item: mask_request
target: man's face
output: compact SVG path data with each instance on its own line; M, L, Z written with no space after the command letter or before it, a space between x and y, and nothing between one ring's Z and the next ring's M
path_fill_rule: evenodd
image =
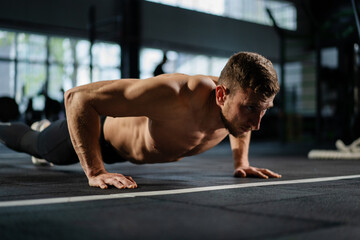
M220 104L221 111L220 113L222 121L224 125L229 131L229 133L236 137L241 137L247 132L260 129L260 123L262 118L266 112L267 109L273 107L273 101L275 96L265 99L257 97L250 88L245 90L241 89L231 95L227 94L222 104Z

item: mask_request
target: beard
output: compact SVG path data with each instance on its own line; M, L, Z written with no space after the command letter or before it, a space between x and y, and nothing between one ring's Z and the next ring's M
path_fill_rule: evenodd
M237 129L234 125L235 124L233 124L227 119L226 118L224 115L222 109L220 112L220 116L223 123L225 127L229 132L229 133L235 137L240 137L244 135L246 133L242 131Z

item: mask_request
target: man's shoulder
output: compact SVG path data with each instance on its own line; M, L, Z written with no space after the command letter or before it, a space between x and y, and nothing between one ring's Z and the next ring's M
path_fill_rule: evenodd
M209 98L216 87L216 83L212 77L205 75L193 75L195 76L190 76L187 82L187 86L184 86L186 94L182 94L188 101L188 106L191 106L192 109L196 111L203 109L204 104L208 104Z
M203 75L190 75L184 74L175 73L171 74L164 74L153 78L153 80L149 80L149 83L154 86L158 86L162 88L166 87L174 90L179 93L186 93L187 96L190 93L195 93L208 92L213 90L216 86L218 78L213 76Z
M189 77L187 85L188 87L191 91L201 91L199 92L206 91L212 91L216 86L217 81L217 77L210 76L206 75L194 75Z

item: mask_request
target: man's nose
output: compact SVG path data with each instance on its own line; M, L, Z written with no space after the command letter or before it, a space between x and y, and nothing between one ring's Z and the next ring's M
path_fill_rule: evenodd
M259 115L257 116L253 119L252 126L252 130L253 130L255 131L260 129L260 125L262 117L263 116Z

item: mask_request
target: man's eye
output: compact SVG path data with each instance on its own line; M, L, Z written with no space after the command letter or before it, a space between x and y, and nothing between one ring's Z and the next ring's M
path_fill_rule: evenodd
M252 106L247 106L247 108L246 106L247 110L252 112L255 111L256 108Z

